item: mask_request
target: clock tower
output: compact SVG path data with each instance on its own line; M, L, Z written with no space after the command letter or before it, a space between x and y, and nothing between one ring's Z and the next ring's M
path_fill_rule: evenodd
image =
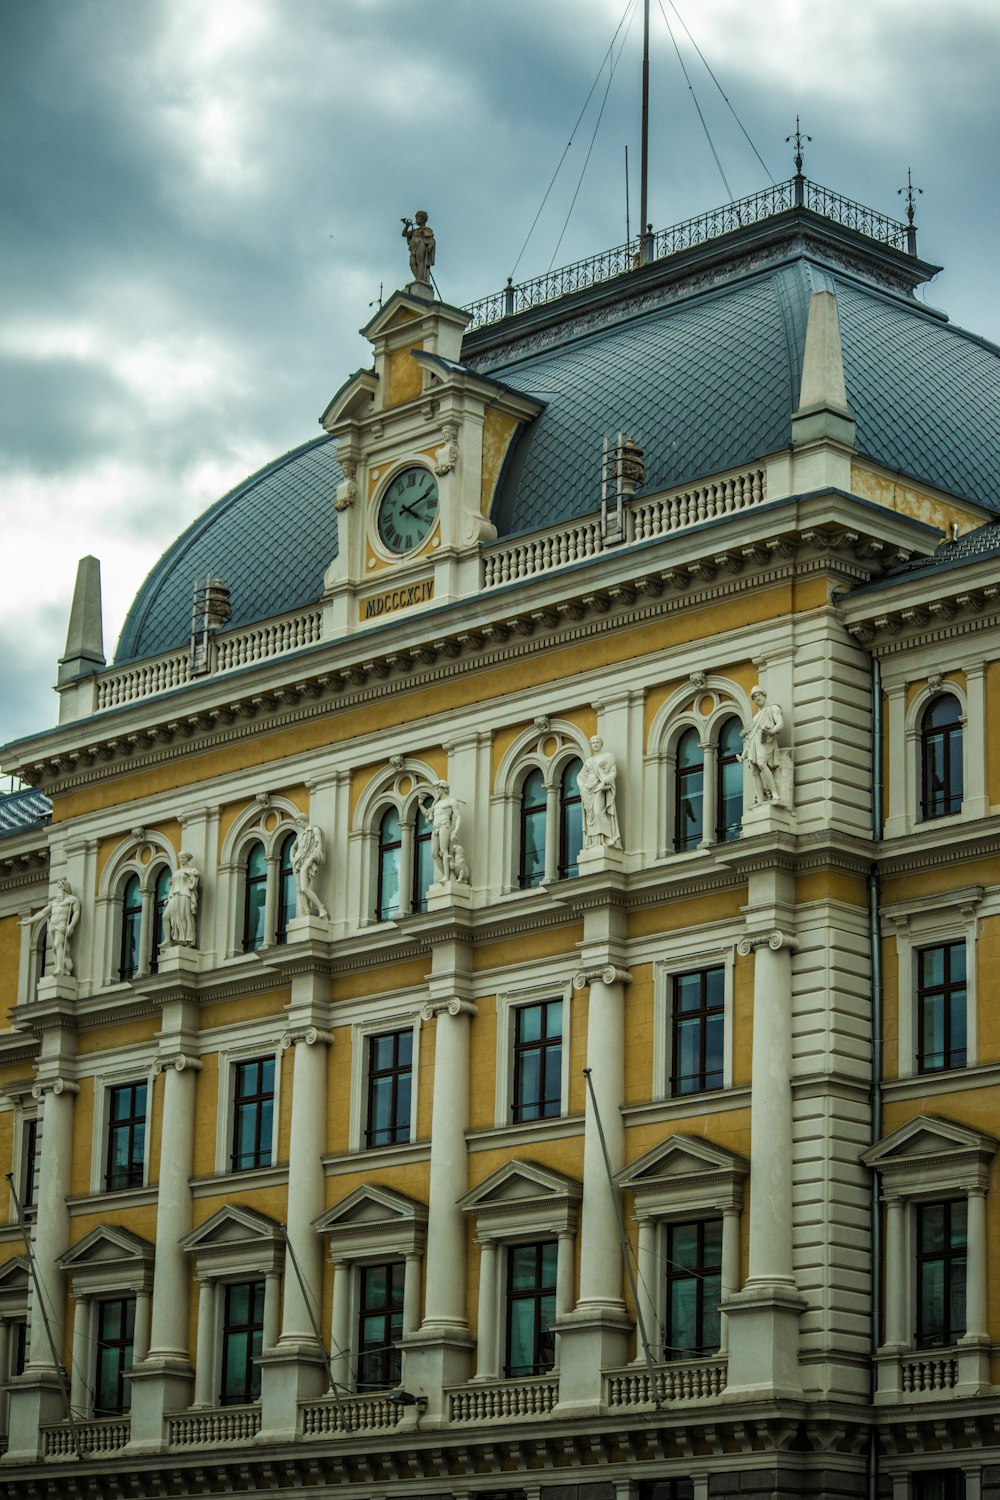
M327 570L324 583L325 632L338 636L374 627L393 617L446 603L479 591L479 548L497 537L489 515L502 466L520 430L542 410L542 403L465 367L461 361L462 336L470 314L423 294L431 285L413 282L394 294L362 331L373 347L374 367L355 373L334 397L320 421L338 441L338 459L344 476L333 502L338 513L338 554Z

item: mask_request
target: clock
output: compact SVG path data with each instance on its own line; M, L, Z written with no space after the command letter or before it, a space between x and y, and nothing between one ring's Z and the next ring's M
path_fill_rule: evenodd
M421 466L413 466L398 473L385 490L378 504L376 518L378 538L390 552L401 554L417 547L428 537L436 521L438 510L438 487L436 478L430 470Z

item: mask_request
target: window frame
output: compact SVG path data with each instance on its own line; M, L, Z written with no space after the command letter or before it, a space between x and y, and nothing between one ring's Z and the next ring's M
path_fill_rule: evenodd
M297 904L297 884L291 860L291 851L299 832L294 826L284 836L278 838L275 847L277 863L276 886L276 911L274 941L276 945L287 945L288 924L298 915Z
M383 1146L406 1145L411 1143L413 1131L414 1099L414 1026L403 1026L381 1030L371 1030L365 1034L364 1039L367 1055L365 1060L366 1096L364 1143L366 1150L378 1149ZM371 1138L380 1130L373 1126L376 1080L380 1078L388 1078L390 1082L390 1108L391 1122L388 1127L389 1139L376 1141ZM376 1069L374 1061L375 1046L379 1041L391 1037L393 1041L392 1067ZM399 1106L399 1079L405 1074L409 1083L409 1105L404 1123ZM406 1037L409 1041L409 1058L405 1067L399 1063L400 1039Z
M251 1182L254 1173L270 1173L281 1168L278 1152L282 1081L282 1051L279 1038L260 1036L235 1043L223 1044L218 1051L219 1103L216 1115L216 1176L233 1176L232 1160L235 1125L235 1068L239 1063L274 1058L274 1081L271 1160L271 1167L245 1168L235 1174L241 1183Z
M967 1067L968 1057L967 1034L968 1006L968 946L962 938L950 942L918 947L915 951L917 969L916 992L917 1033L916 1072L923 1076ZM935 998L939 998L941 1011L942 1061L938 1067L928 1063L928 1054L926 1028L926 1003ZM943 978L940 984L931 984L926 981L923 970L926 957L937 952L942 955ZM962 1018L961 1032L964 1042L960 1049L951 1045L956 1015L959 1010ZM952 954L959 949L962 954L963 974L959 983L952 975Z
M918 733L919 757L919 800L917 812L918 822L923 823L961 815L965 796L965 732L967 720L962 700L949 684L943 684L928 697L920 711ZM929 810L934 797L929 784L931 780L931 759L930 752L932 740L941 737L947 789L941 801L945 804ZM927 720L937 705L949 699L954 702L957 712L954 718L939 728L933 729L928 726ZM958 740L957 755L957 779L955 775L955 744ZM958 784L957 793L952 786L955 778Z
M232 1060L231 1065L231 1143L229 1169L231 1173L237 1174L269 1168L274 1165L277 1119L275 1107L277 1074L280 1065L279 1058L273 1054L264 1053L257 1056ZM238 1159L248 1154L239 1150L242 1120L241 1111L245 1106L255 1114L253 1161L238 1163ZM240 1094L240 1079L242 1071L257 1068L259 1086L256 1092ZM265 1089L263 1073L269 1067L271 1071L270 1089ZM266 1103L270 1106L270 1131L264 1117ZM269 1135L268 1143L264 1145L264 1135ZM266 1152L267 1160L260 1159Z
M264 1347L266 1279L262 1274L244 1279L229 1278L219 1282L218 1291L222 1294L219 1300L218 1377L216 1383L216 1402L219 1407L249 1405L261 1400L261 1373L258 1361ZM243 1358L243 1381L241 1389L229 1395L226 1390L229 1365L230 1338L246 1335L250 1335ZM230 1323L230 1300L235 1291L245 1289L250 1293L248 1320L243 1324ZM259 1299L259 1322L252 1317Z
M544 768L532 762L520 782L518 792L517 885L520 890L536 889L544 884L546 879L549 842L549 793ZM535 819L541 822L541 842L535 846L541 850L541 869L536 880L527 878L526 861L527 842L525 832L529 819ZM529 784L537 776L541 793L541 801L527 805L525 800Z
M714 1358L722 1347L721 1316L716 1305L716 1328L719 1339L706 1342L706 1322L712 1312L705 1295L705 1283L710 1270L718 1277L718 1299L722 1299L722 1241L724 1225L721 1215L708 1214L689 1219L668 1217L659 1225L658 1236L660 1240L665 1283L662 1356L663 1362ZM695 1316L699 1337L697 1347L686 1350L672 1343L674 1332L672 1325L673 1307L672 1288L682 1283L692 1283L695 1289ZM673 1240L678 1231L694 1228L696 1243L695 1266L683 1268L677 1258ZM707 1225L718 1226L718 1263L709 1267L705 1257L705 1233Z
M417 1143L417 1125L419 1085L421 1022L420 1008L411 1005L399 1010L397 1001L389 1005L379 1004L362 1020L354 1021L351 1030L351 1102L348 1139L348 1150L352 1153L410 1151ZM411 1099L409 1141L375 1146L367 1146L369 1082L368 1074L369 1040L372 1036L403 1030L412 1030Z
M897 1075L900 1080L945 1076L950 1070L943 1069L925 1073L918 1068L919 1020L919 952L964 941L966 952L966 1058L963 1069L978 1066L978 912L984 896L984 888L976 886L887 905L882 908L881 935L886 942L895 937L897 961L897 1028L898 1038Z
M695 852L707 843L705 825L707 776L705 731L702 726L686 723L680 729L673 742L672 777L672 852L676 854ZM688 841L683 837L680 825L681 811L684 804L685 779L694 780L695 776L699 779L701 812L697 830ZM682 743L692 739L699 749L700 757L697 763L687 767L682 766L680 755Z
M668 1084L670 1097L690 1097L710 1092L714 1093L724 1088L724 1072L726 1017L725 999L726 971L723 963L670 972L671 1039L671 1063ZM683 1074L679 1072L683 1033L692 1022L697 1022L698 1052L698 1072ZM696 1009L682 1010L679 1005L681 981L697 978L700 1003ZM715 1018L722 1024L721 1067L709 1070L709 1039ZM719 1003L710 1004L710 978L719 975ZM696 1080L691 1087L681 1087L681 1081ZM709 1081L718 1076L718 1082Z
M155 1096L152 1062L137 1065L123 1053L108 1059L100 1074L94 1076L94 1112L91 1149L90 1190L92 1194L106 1197L138 1191L149 1186L150 1147ZM109 1138L111 1119L111 1091L116 1088L142 1084L146 1089L146 1109L142 1180L130 1187L108 1188L107 1181Z
M129 983L141 975L143 971L143 888L141 876L137 872L129 870L125 875L119 890L119 929L117 980L122 983ZM128 900L129 890L134 887L135 900L130 905ZM130 956L127 963L127 944Z
M522 1380L549 1373L556 1367L556 1337L552 1327L558 1316L558 1238L548 1237L540 1240L516 1240L506 1243L503 1248L504 1269L502 1278L504 1289L503 1325L504 1337L502 1361L503 1379ZM530 1304L533 1310L531 1319L533 1359L529 1365L514 1367L511 1359L514 1330L513 1310L515 1305ZM530 1288L517 1288L514 1284L515 1263L520 1254L528 1250L534 1251L535 1279ZM545 1334L551 1341L551 1359L543 1360L539 1358ZM542 1263L547 1257L551 1262L551 1282L544 1282L541 1278L544 1267ZM551 1302L551 1317L545 1322L543 1307L546 1302Z
M512 1016L514 1028L513 1045L513 1073L511 1093L511 1108L512 1122L516 1124L530 1123L542 1119L556 1118L562 1113L563 1091L562 1083L563 1059L566 1041L563 1028L564 1004L560 997L524 1002L513 1009ZM523 1099L526 1064L536 1055L541 1059L538 1071L538 1099ZM548 1094L546 1086L549 1074L549 1055L558 1048L558 1060L560 1084L558 1096L554 1098ZM525 1015L534 1010L542 1012L538 1039L524 1039L521 1034ZM549 1012L553 1006L559 1006L559 1029L557 1042L548 1029ZM532 1114L525 1112L534 1108L539 1112Z
M242 917L239 942L241 954L248 955L256 953L268 946L268 902L269 866L267 845L263 837L255 837L244 845L241 852L242 894L241 907ZM261 907L260 942L252 941L250 929L251 903L253 894L258 890L262 893L263 901ZM262 872L251 875L250 864L257 848L262 853Z
M103 1182L103 1191L107 1193L119 1192L145 1185L147 1178L147 1152L149 1133L149 1113L151 1098L149 1077L121 1082L111 1082L104 1087L103 1134L105 1142ZM115 1130L123 1124L127 1130L129 1164L126 1173L128 1181L112 1183L112 1150ZM144 1109L141 1117L133 1112L124 1121L116 1121L114 1114L114 1096L128 1089L132 1091L134 1106L136 1090L144 1090ZM134 1152L136 1127L142 1121L142 1149L137 1163Z
M968 1198L947 1198L942 1200L921 1201L913 1205L913 1255L915 1290L914 1347L919 1350L955 1347L967 1332ZM925 1320L925 1268L940 1264L942 1285L941 1298L944 1323L940 1330L927 1330ZM927 1214L942 1209L947 1238L939 1253L934 1253L923 1248L923 1222ZM951 1311L954 1282L959 1264L961 1268L962 1328L951 1327ZM955 1246L951 1231L956 1207L961 1210L963 1237L960 1246Z
M586 757L574 753L565 758L560 766L557 787L557 807L556 818L557 852L556 879L561 880L575 878L579 873L579 862L584 846L582 826L582 797L578 784L575 794L567 794L566 780L575 762L579 761L578 775ZM575 860L569 858L570 842L569 838L570 824L568 811L572 808L580 808L580 841Z
M379 1261L360 1260L356 1266L355 1302L353 1323L355 1332L352 1350L356 1372L355 1388L359 1394L397 1388L402 1378L402 1360L399 1346L404 1334L405 1279L405 1260L397 1256ZM365 1289L368 1275L376 1271L386 1271L389 1299L380 1306L370 1307L365 1304ZM365 1320L379 1317L383 1323L382 1343L370 1349L364 1335ZM375 1355L379 1356L376 1362L381 1370L374 1381L361 1379L365 1361ZM398 1303L391 1299L398 1291Z
M735 711L722 718L714 728L712 741L715 751L714 779L715 783L715 797L713 838L716 844L734 842L741 836L743 814L745 810L745 791L742 758L742 732L744 727L741 715ZM722 818L725 803L725 779L726 769L735 765L738 769L740 815L737 823L723 825ZM722 755L722 734L731 722L736 725L739 738L739 749L732 755Z
M569 1076L572 1035L572 983L538 984L500 993L496 1000L497 1030L496 1056L495 1127L535 1130L566 1117L569 1112ZM560 1104L557 1112L531 1120L519 1121L514 1118L515 1092L515 1061L516 1013L521 1009L549 1001L560 1001L562 1005L562 1018L560 1074Z
M133 1363L137 1296L133 1294L113 1297L98 1297L94 1299L92 1309L93 1416L98 1419L125 1415L131 1408L131 1384L125 1378ZM113 1405L103 1406L98 1402L101 1391L101 1349L118 1349L116 1377L116 1399ZM102 1340L102 1325L105 1309L117 1306L123 1311L123 1332L117 1340ZM129 1308L131 1315L131 1330L129 1326Z
M690 946L681 936L673 946L670 957L654 961L654 1019L650 1099L654 1102L686 1099L696 1110L702 1094L714 1097L720 1092L733 1087L734 982L737 937L728 938L721 936L716 944L706 944L706 934L704 930L689 938ZM683 1094L674 1092L671 1083L673 1068L673 998L675 977L697 971L718 968L723 970L723 1017L722 1080L720 1088Z

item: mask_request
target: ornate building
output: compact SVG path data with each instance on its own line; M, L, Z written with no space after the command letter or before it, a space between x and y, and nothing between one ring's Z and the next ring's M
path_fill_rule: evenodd
M59 677L60 725L5 748L2 764L29 788L0 802L0 1153L12 1177L0 1234L0 1463L11 1497L272 1494L547 1500L727 1500L738 1495L993 1500L1000 1495L1000 1217L997 1170L1000 1019L987 997L1000 931L999 352L914 298L935 268L918 259L912 231L798 179L654 239L641 265L627 248L463 311L436 299L426 216L410 232L413 277L366 325L374 364L348 378L322 416L324 435L262 470L208 510L167 552L138 592L111 667L103 662L98 564L82 563Z

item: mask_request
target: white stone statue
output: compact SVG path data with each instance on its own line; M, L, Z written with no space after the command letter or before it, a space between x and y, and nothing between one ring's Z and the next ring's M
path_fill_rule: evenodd
M469 870L464 851L456 839L461 821L458 800L451 795L448 781L437 780L430 794L418 794L417 799L421 811L432 824L431 849L436 884L453 881L465 884L469 883Z
M81 912L81 905L66 877L57 880L57 891L46 906L31 916L20 921L18 925L32 928L48 922L47 942L52 958L51 966L46 970L56 976L72 976L73 965L69 949L70 941L78 925Z
M459 455L458 434L458 425L453 422L446 422L443 429L444 443L434 451L434 471L439 476L443 476L455 470Z
M295 820L298 831L291 852L291 863L296 883L299 914L327 918L329 914L315 890L315 879L325 860L325 848L322 830L318 825L310 825L306 816L299 816Z
M621 849L622 845L616 806L617 767L614 756L603 749L603 741L599 735L590 739L592 754L583 763L577 777L582 803L584 848L603 846Z
M749 696L758 709L749 728L742 732L744 747L741 759L749 767L754 786L756 803L768 802L776 806L782 805L777 782L778 756L777 738L785 721L779 704L768 704L766 691L758 685L753 688Z
M416 213L416 223L406 217L402 221L403 225L402 236L407 240L409 252L409 263L414 282L430 284L430 268L435 264L436 242L434 232L427 222L428 218L426 211L421 210Z
M170 887L162 918L162 940L165 946L194 947L196 942L196 920L200 874L189 851L182 851L179 856L178 867L171 876Z

